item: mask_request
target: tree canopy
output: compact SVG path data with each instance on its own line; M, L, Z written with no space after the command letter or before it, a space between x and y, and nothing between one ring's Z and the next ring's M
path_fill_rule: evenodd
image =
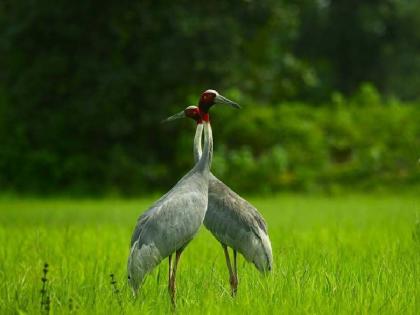
M419 100L420 72L420 2L407 0L335 1L238 0L205 2L197 1L122 1L116 2L82 1L18 1L4 0L0 5L0 188L22 191L48 192L67 191L98 193L117 187L120 191L133 192L158 189L170 185L190 163L190 148L191 128L177 126L163 127L157 123L164 117L195 102L203 89L214 88L245 100L253 106L276 106L283 102L307 102L313 109L329 102L334 91L346 98L355 94L364 82L369 82L378 89L383 98L415 102ZM221 138L226 144L230 140Z

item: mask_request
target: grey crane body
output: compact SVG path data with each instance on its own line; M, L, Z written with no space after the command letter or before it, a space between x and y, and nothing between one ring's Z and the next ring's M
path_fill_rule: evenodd
M195 231L190 227L200 225L204 218L204 213L203 209L207 206L206 200L201 197L206 194L205 190L208 186L203 176L198 176L193 170L188 173L166 194L157 201L144 213L139 218L131 240L131 246L141 238L143 244L155 244L160 250L161 255L165 257L172 253L174 248L179 249L194 236ZM183 216L183 220L179 219Z
M264 272L271 270L272 266L272 252L270 240L269 241L267 226L263 218L254 206L241 197L211 173L209 181L209 185L208 206L204 222L205 227L212 233L219 242L239 252L244 256L246 260L253 263L259 271Z
M242 254L246 260L253 263L259 271L263 272L271 270L272 266L272 250L265 221L256 208L236 193L211 173L210 174L209 183L208 206L204 221L205 226L215 237L223 245L228 246ZM194 143L194 154L195 160L199 160L201 156L201 143L202 129L198 123Z
M204 219L208 203L208 184L212 151L212 136L210 124L206 123L205 131L206 137L205 154L187 174L167 193L158 200L145 212L139 217L131 239L131 248L128 263L128 270L129 282L135 293L146 275L165 258L176 252L180 251L193 239Z

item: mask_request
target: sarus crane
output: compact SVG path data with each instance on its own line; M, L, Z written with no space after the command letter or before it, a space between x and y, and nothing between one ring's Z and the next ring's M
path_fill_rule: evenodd
M181 253L197 233L204 219L208 201L208 182L212 158L213 144L212 132L208 112L202 115L204 134L204 151L200 159L190 171L180 179L174 187L153 204L138 219L132 235L127 267L128 273L128 280L134 294L136 294L146 275L164 259L169 257L169 271L168 288L172 303L175 304L176 292L176 273ZM210 106L219 103L224 103L236 107L236 103L220 96L212 99ZM182 114L186 116L191 109L187 108ZM175 261L172 265L172 256L175 252ZM201 98L208 98L202 94ZM168 120L175 119L171 116Z
M252 262L260 272L265 273L271 270L273 261L271 243L269 238L267 225L264 219L257 209L247 201L232 190L220 180L210 173L209 181L208 208L205 216L204 223L205 227L209 230L222 245L230 278L231 292L232 296L236 295L238 284L237 252L241 253L247 261ZM211 97L207 96L212 94L215 99L219 94L213 90L207 90L207 94L203 94L199 103L200 108L191 106L185 116L193 119L197 122L197 126L194 141L194 155L195 161L201 160L202 152L202 146L201 146L203 127L203 120L197 112L207 112L211 106ZM229 257L228 247L231 247L233 251L233 268Z

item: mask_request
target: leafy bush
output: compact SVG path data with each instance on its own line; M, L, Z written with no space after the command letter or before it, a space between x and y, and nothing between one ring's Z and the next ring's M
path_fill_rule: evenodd
M420 150L420 107L416 104L405 104L394 100L385 102L372 86L364 85L354 97L347 99L335 92L330 103L317 107L304 103L283 103L272 105L255 104L235 91L231 91L244 107L241 111L227 110L215 107L212 113L215 152L212 171L234 189L241 192L264 193L282 190L334 190L344 188L368 188L416 185L420 183L420 175L418 162ZM90 193L116 193L133 194L168 189L193 165L192 142L195 125L188 121L159 126L159 133L166 136L164 150L155 152L154 155L138 153L134 146L113 143L104 156L74 152L64 157L55 149L31 149L18 141L12 145L13 139L4 138L7 145L0 147L0 185L2 189L41 193L69 192L79 194ZM170 151L175 159L168 161L164 156Z
M241 114L223 113L220 118L221 123L214 123L214 130L222 129L216 138L218 142L228 143L230 148L216 146L215 156L223 156L223 167L218 171L219 161L214 166L214 172L236 189L242 191L257 192L276 191L280 189L296 189L300 190L329 189L337 186L346 187L370 187L404 185L420 183L419 167L417 163L420 151L420 110L417 105L402 104L394 101L381 103L379 96L369 86L365 86L358 95L347 101L341 98L340 102L321 107L312 107L306 104L292 103L283 103L273 107L263 106L245 106ZM231 122L227 125L222 123L227 119Z

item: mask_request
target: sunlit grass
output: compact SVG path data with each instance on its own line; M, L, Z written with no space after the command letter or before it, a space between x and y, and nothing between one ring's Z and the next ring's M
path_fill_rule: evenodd
M238 297L230 298L228 276L221 247L204 228L183 253L178 275L178 313L207 314L306 313L310 314L365 313L413 314L420 309L419 285L420 273L420 244L416 232L416 220L420 215L420 196L412 195L399 196L374 194L338 197L287 195L269 198L253 198L252 202L261 210L267 220L274 253L275 265L271 276L263 277L240 256ZM126 262L130 237L137 217L152 202L152 198L137 200L20 200L3 198L0 204L0 314L14 314L20 312L31 314L40 313L42 279L42 271L45 261L49 264L47 292L50 298L50 305L52 313L103 314L121 313L120 306L111 283L110 273L114 274L120 294L123 312L127 314L168 313L171 309L167 289L167 259L147 279L138 298L134 300L126 283Z

